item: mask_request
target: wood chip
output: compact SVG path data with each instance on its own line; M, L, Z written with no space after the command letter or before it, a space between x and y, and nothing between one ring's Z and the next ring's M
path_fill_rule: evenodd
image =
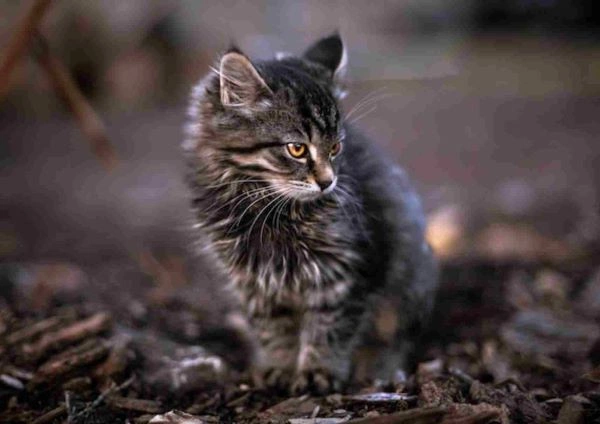
M7 336L6 341L9 345L14 345L31 339L35 337L44 332L46 332L55 328L60 324L61 320L57 317L50 317L50 318L37 322L31 325L25 327L14 332Z
M279 403L260 413L260 415L266 422L272 417L283 417L283 418L301 415L308 415L312 413L317 405L314 400L307 396L300 396L302 397L289 398Z
M124 410L135 411L145 413L159 413L162 409L162 408L159 402L152 400L138 399L134 398L130 398L118 396L108 396L106 399L106 403L111 406L120 409Z
M70 380L66 382L61 386L64 391L69 391L77 393L83 391L87 389L91 386L92 382L91 378L87 377L77 377Z
M62 356L58 358L54 358L43 364L38 370L35 380L41 380L46 381L61 375L67 374L72 371L81 367L97 362L108 355L108 347L104 344L100 344L82 352L76 351L71 355L67 356Z
M441 422L442 417L446 414L447 408L437 407L432 408L417 408L395 414L376 417L362 418L348 421L349 424L428 424L437 424Z
M106 313L98 313L88 318L80 321L54 332L45 335L35 344L23 346L23 352L35 358L40 358L50 351L68 345L72 344L92 335L98 334L106 330L110 327L111 321L110 316Z

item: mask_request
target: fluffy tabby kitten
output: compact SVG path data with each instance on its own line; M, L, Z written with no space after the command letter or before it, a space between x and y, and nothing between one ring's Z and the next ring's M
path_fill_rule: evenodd
M436 285L435 265L424 237L424 218L419 201L404 173L370 143L346 125L335 97L340 92L337 82L346 60L341 38L336 34L317 42L301 56L254 62L235 48L223 55L217 68L193 90L188 140L183 144L189 157L194 212L202 244L212 251L229 276L260 347L257 365L268 384L289 386L293 392L327 392L352 376L352 357L360 346L380 344L381 358L374 366L375 376L389 378L398 367L403 367L431 305ZM385 334L381 334L375 322L384 322Z

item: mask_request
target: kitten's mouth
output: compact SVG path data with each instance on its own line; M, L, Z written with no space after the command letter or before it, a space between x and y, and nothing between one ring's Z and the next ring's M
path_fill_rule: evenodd
M337 181L337 177L329 186L323 189L316 183L294 182L275 182L273 183L279 190L282 195L301 201L308 201L315 200L323 196L331 193L335 188Z

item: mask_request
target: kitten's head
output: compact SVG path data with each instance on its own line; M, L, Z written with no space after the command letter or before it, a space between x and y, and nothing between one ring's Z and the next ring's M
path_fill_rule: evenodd
M232 49L223 55L214 71L195 90L191 111L193 122L190 142L186 147L217 174L217 178L260 181L274 188L274 192L301 200L315 199L332 191L336 187L338 162L343 150L343 132L336 96L339 91L336 83L345 66L345 51L339 34L334 34L315 43L300 57L285 57L274 60L252 63L249 58L237 49Z

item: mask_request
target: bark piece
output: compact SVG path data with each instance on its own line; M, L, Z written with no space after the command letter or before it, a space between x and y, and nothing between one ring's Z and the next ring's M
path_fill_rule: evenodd
M283 401L258 414L263 420L267 422L270 420L290 418L294 416L311 414L314 409L318 406L313 399L305 395L305 396L290 398Z

